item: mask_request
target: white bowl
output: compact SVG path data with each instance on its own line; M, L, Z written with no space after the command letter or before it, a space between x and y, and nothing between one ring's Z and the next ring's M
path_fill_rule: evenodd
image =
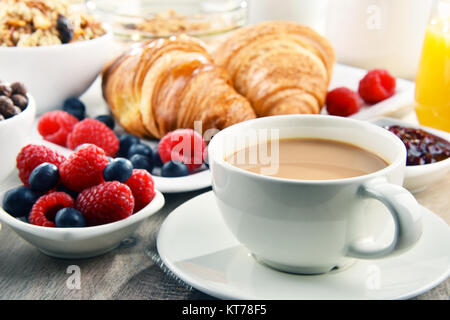
M12 228L18 235L31 244L35 246L44 253L54 257L71 259L86 258L100 255L109 251L120 245L121 241L133 234L141 223L147 218L155 213L163 207L164 203L164 196L158 191L156 191L155 197L146 207L127 218L115 222L97 226L78 228L54 228L37 226L22 221L12 216L0 208L0 221ZM0 194L0 205L6 192L6 191Z
M28 91L36 100L38 114L61 107L64 100L70 97L77 97L86 91L98 75L111 56L112 46L112 33L108 32L104 35L94 39L67 44L33 47L0 47L0 76L2 80L10 82L18 81L24 83Z
M412 192L417 193L423 191L429 186L446 177L447 174L450 170L450 158L430 164L411 166L406 166L403 186ZM421 129L444 139L450 142L450 133L424 126L418 125L387 117L375 119L371 121L371 122L380 126L386 126L397 125L405 127Z
M28 142L35 118L36 112L35 102L32 96L28 94L28 106L24 111L17 115L6 120L0 121L0 145L1 149L0 164L0 182L6 178L16 166L16 156L24 145Z

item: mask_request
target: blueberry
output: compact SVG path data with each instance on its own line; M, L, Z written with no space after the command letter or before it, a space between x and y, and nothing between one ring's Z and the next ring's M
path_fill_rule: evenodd
M71 114L77 118L81 121L85 118L85 111L86 109L84 104L77 98L70 98L64 101L63 110Z
M25 186L21 186L10 190L6 192L2 203L3 209L10 214L15 217L23 217L28 215L32 207L41 195Z
M165 163L164 163L161 170L161 175L164 177L176 177L187 176L189 173L188 167L183 163L178 161L169 161Z
M60 177L58 167L51 163L44 162L33 169L29 177L29 182L31 189L35 191L44 193L48 191L56 186L58 182Z
M143 155L138 154L134 154L130 159L135 169L144 169L148 171L149 172L151 172L153 168L153 165L149 159L149 158Z
M162 167L163 164L158 151L158 150L157 146L154 150L153 148L153 154L152 158L154 166L157 167Z
M61 184L56 186L56 191L61 192L67 193L68 194L74 199L76 199L78 195L78 192L71 190L63 185Z
M21 216L23 217L17 217L17 219L25 223L28 223L28 220L26 216Z
M106 166L103 172L103 176L106 181L117 181L124 182L130 178L132 174L133 169L133 165L128 159L122 158L116 158L110 163Z
M113 117L109 115L101 115L94 118L97 120L104 123L106 125L112 130L114 130L115 125L115 121Z
M128 154L129 148L134 144L140 143L140 142L139 138L136 137L129 134L122 134L119 139L120 143L119 156L126 157Z
M56 214L54 219L56 227L68 228L69 227L85 227L86 223L84 218L81 212L73 208L64 208L59 210Z
M57 29L60 35L61 41L63 43L68 43L72 40L74 33L73 26L69 19L66 17L60 14L58 14L57 21Z
M150 159L152 159L152 154L153 152L151 148L144 144L140 143L138 144L134 144L130 146L128 153L128 158L130 158L134 155L137 154L143 155L149 158Z

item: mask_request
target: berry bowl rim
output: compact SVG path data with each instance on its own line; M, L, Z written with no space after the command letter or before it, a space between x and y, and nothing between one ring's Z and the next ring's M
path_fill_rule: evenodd
M139 211L124 219L117 221L101 225L84 227L59 228L57 227L46 227L34 225L20 220L14 217L5 211L1 205L0 207L0 222L4 223L10 227L35 236L58 241L66 241L83 240L108 234L141 222L145 219L155 214L164 206L165 202L163 194L159 191L155 189L155 196L149 204ZM0 204L2 204L6 192L11 189L22 186L23 185L17 185L0 193Z

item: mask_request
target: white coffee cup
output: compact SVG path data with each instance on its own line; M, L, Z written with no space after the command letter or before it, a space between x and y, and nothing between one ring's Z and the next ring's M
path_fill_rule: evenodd
M383 128L366 122L344 118L318 115L289 115L260 118L240 123L225 129L214 136L208 148L213 188L219 209L226 224L238 241L247 247L258 260L274 268L292 273L312 274L328 272L335 267L344 265L353 258L376 259L404 252L417 242L423 232L420 207L413 196L402 187L406 158L406 150L401 140ZM304 137L337 140L358 146L378 155L390 164L386 167L373 173L357 177L333 180L299 180L279 178L253 173L239 168L225 161L226 157L254 143L270 139ZM379 206L381 202L390 214L377 213L366 219L365 214L369 208ZM379 233L391 232L388 243L372 240L381 236L373 233L376 228Z

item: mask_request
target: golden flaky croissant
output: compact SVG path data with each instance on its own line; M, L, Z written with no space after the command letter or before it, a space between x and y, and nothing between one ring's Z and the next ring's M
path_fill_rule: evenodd
M235 89L250 100L257 116L266 116L284 114L307 113L319 113L325 102L326 95L335 59L333 48L326 39L308 27L293 22L283 21L270 21L242 28L234 32L216 48L213 54L216 63L226 68L232 79Z
M246 98L237 93L233 87L229 76L225 69L214 64L212 59L203 45L197 40L184 36L173 38L155 40L135 45L112 62L103 72L102 81L103 95L117 120L128 132L142 137L146 136L160 138L170 131L180 128L193 128L195 121L202 121L202 130L206 130L211 128L222 129L233 124L256 117L254 111Z

